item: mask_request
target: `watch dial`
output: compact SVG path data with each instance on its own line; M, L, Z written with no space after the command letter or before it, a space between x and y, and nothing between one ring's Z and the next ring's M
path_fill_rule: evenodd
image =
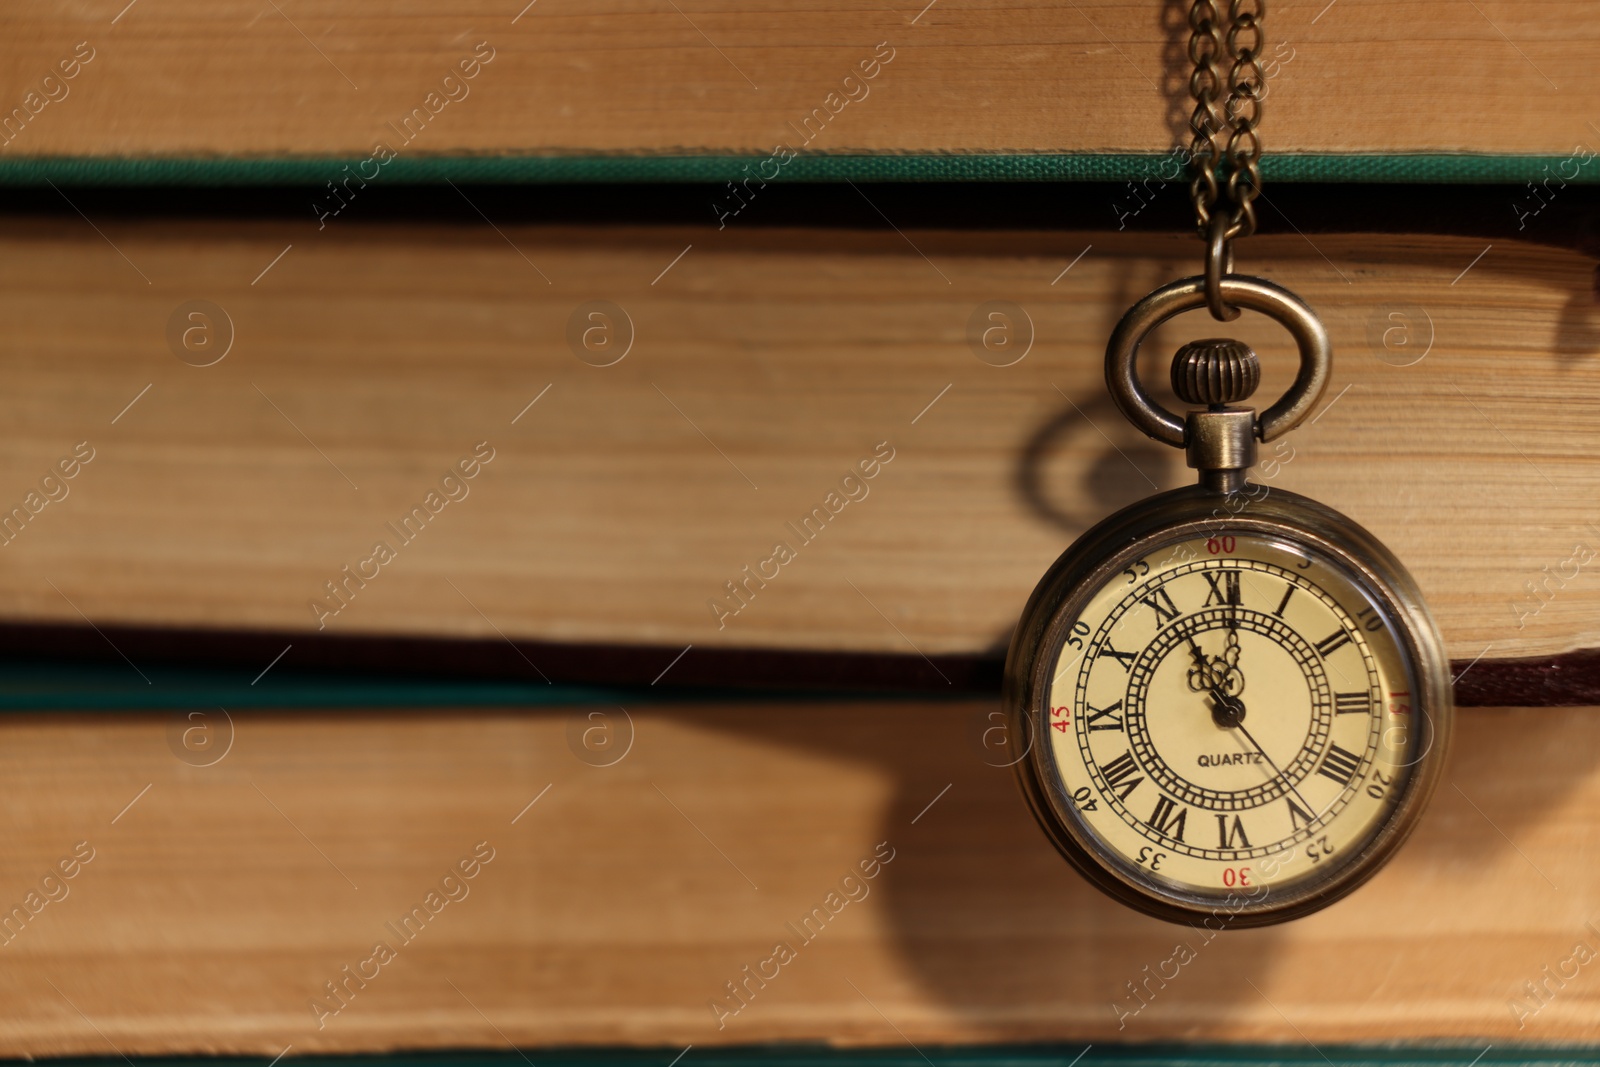
M1275 894L1298 896L1349 871L1389 820L1427 746L1425 729L1413 720L1415 682L1392 618L1341 563L1308 547L1256 534L1238 533L1169 543L1136 560L1094 592L1069 628L1048 689L1047 735L1063 798L1076 815L1075 834L1123 880L1187 898L1247 896L1253 907L1271 907Z

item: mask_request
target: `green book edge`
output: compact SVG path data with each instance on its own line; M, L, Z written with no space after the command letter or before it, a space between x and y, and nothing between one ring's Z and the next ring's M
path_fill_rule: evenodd
M469 679L275 667L252 679L248 672L187 666L141 667L118 663L16 662L0 662L0 713L116 713L205 711L490 708L532 709L581 706L630 707L671 704L764 704L800 701L812 703L906 699L905 692L832 689L796 690L569 684ZM971 694L918 693L914 697L922 703L971 699Z
M360 173L367 180L417 184L453 182L493 184L723 182L752 178L812 182L1159 182L1186 179L1181 157L1175 153L1140 154L801 154L783 163L764 155L525 155L396 156L385 161L323 157L181 157L114 158L98 157L12 157L0 159L0 186L244 186L322 184ZM1263 181L1306 183L1516 184L1552 181L1551 190L1566 184L1600 184L1600 167L1587 167L1574 156L1446 154L1268 154L1262 161Z

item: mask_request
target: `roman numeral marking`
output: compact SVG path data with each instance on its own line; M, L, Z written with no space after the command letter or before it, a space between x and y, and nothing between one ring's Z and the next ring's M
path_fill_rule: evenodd
M1316 650L1325 659L1334 651L1350 643L1351 639L1349 633L1341 628L1315 644Z
M1209 607L1214 604L1238 607L1241 603L1241 593L1240 572L1235 569L1226 569L1218 575L1210 571L1201 571L1210 586L1210 592L1203 607Z
M1313 821L1314 817L1312 813L1301 808L1295 803L1295 798L1291 795L1285 798L1289 809L1289 815L1291 823L1291 827L1295 830L1308 825Z
M1231 827L1228 822L1228 816L1224 814L1217 814L1220 848L1227 849L1251 847L1240 816L1234 815Z
M1347 714L1351 713L1370 714L1371 710L1371 700L1370 693L1363 691L1358 692L1343 692L1334 694L1334 701L1336 714Z
M1183 841L1188 808L1178 808L1172 800L1165 796L1160 796L1151 817L1148 821L1150 826L1157 832L1175 840Z
M1119 799L1124 801L1144 778L1138 775L1138 767L1129 751L1125 751L1122 755L1108 764L1100 766L1100 770L1110 790L1117 793Z
M1360 757L1333 743L1329 749L1318 772L1343 786L1348 786L1360 764Z
M1104 648L1097 653L1097 659L1109 656L1115 658L1123 667L1125 671L1131 670L1131 665L1137 658L1137 653L1127 653L1119 652L1108 642Z
M1281 619L1296 588L1294 585L1287 586L1284 594L1273 614Z
M1123 705L1121 700L1102 710L1098 710L1088 707L1087 727L1089 731L1108 730L1124 730L1124 722L1116 713L1121 711ZM1100 719L1109 719L1106 723L1101 723Z
M1140 598L1141 602L1154 609L1157 614L1157 628L1159 629L1179 617L1181 613L1164 587L1157 587L1151 594Z

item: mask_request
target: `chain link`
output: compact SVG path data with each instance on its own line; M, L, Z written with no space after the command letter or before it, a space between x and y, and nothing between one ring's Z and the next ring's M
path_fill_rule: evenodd
M1217 209L1219 198L1225 191L1229 215L1222 239L1226 242L1252 234L1256 228L1254 201L1261 187L1259 125L1261 120L1266 77L1261 58L1264 42L1265 0L1230 0L1226 33L1214 0L1194 0L1189 13L1190 37L1188 53L1193 66L1189 93L1196 103L1189 122L1193 136L1190 147L1191 189L1199 235L1209 240L1212 234L1212 213ZM1232 62L1224 83L1222 65L1224 54ZM1225 188L1216 178L1219 168L1226 172ZM1217 137L1227 130L1226 145L1220 145Z

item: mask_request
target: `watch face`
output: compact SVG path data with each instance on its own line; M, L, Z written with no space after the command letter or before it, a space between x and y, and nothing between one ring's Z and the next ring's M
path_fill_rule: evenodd
M1211 902L1227 902L1234 913L1298 905L1368 876L1385 858L1374 845L1396 832L1432 744L1404 612L1362 570L1315 538L1297 539L1291 529L1267 530L1240 528L1174 540L1146 539L1096 570L1097 579L1069 596L1053 621L1045 652L1053 661L1034 710L1036 768L1075 850L1133 893L1198 914Z

